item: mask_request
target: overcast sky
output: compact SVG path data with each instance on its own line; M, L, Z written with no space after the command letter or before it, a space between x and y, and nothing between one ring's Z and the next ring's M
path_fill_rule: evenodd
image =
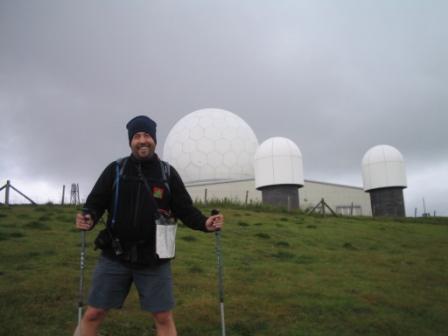
M12 184L39 202L60 201L62 184L80 183L81 197L85 197L106 164L129 153L125 123L135 115L146 114L158 122L159 154L170 128L183 116L198 109L214 107L228 110L240 116L252 127L260 143L273 135L292 139L303 152L305 179L362 186L361 158L373 145L386 144L396 147L405 157L408 185L404 192L408 216L413 214L416 207L421 214L424 197L428 211L448 216L448 46L448 2L443 0L371 0L308 0L235 0L145 1L141 0L63 1L0 0L0 188L9 178Z

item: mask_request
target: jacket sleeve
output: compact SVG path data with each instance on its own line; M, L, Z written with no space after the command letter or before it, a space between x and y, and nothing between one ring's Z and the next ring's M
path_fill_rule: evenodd
M171 171L169 180L170 184L171 192L171 196L170 207L175 216L181 220L184 224L191 228L196 230L200 230L206 232L205 224L207 217L203 215L201 211L193 205L193 202L180 176L176 170L171 166L170 169Z
M95 223L96 224L102 216L104 214L105 210L109 210L112 203L113 191L113 186L115 174L115 161L106 167L96 182L92 190L88 196L84 207L87 208L92 215Z

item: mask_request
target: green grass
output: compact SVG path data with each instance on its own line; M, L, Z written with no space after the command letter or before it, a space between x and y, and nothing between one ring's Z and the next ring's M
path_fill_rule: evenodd
M226 219L226 226L222 233L226 320L227 333L232 336L259 335L281 336L320 335L446 335L448 330L448 218L375 219L371 218L306 216L300 213L289 213L259 206L237 207L231 204L218 204ZM27 206L0 207L0 315L2 319L0 335L71 335L76 323L79 279L80 233L73 229L75 208L46 205L37 207ZM220 336L219 308L217 294L215 243L214 235L195 232L182 225L178 229L177 254L173 267L177 304L175 315L179 336ZM148 314L140 311L137 292L132 289L123 310L110 312L99 335L153 335ZM88 288L98 252L91 247L99 227L87 234L88 248L85 277ZM208 214L211 206L201 208Z

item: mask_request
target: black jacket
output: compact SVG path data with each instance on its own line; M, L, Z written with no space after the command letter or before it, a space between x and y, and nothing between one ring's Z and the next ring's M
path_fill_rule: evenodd
M149 161L139 161L131 155L127 158L119 183L119 189L118 206L116 210L116 221L113 226L111 222L115 204L116 172L117 162L113 162L108 165L100 176L88 197L85 206L93 215L95 223L100 219L104 212L108 211L107 224L114 236L118 237L123 243L144 242L150 246L155 246L155 228L154 215L156 211L154 203L150 198L149 193L138 173L139 166L150 186L159 209L171 210L172 214L192 229L206 231L205 226L206 217L195 207L177 171L171 166L168 181L170 189L169 191L163 181L161 166L158 156L155 154ZM123 166L124 158L121 163Z

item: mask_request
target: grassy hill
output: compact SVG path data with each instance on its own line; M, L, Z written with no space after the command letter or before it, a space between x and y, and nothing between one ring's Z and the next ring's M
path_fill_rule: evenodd
M266 335L275 336L324 335L448 335L448 218L391 219L379 220L370 218L306 216L298 213L229 207L221 209L227 219L222 238L227 333L231 336ZM76 323L79 279L80 234L74 227L75 208L48 205L0 207L0 335L71 335ZM180 336L207 336L220 335L219 308L217 294L216 263L214 235L193 231L180 225L177 240L177 256L173 264L177 304L175 315ZM152 335L152 323L147 314L140 311L136 291L132 290L123 310L111 312L104 325L100 335ZM86 275L86 293L98 252L93 250L92 242L98 231L97 227L93 232L89 232Z

